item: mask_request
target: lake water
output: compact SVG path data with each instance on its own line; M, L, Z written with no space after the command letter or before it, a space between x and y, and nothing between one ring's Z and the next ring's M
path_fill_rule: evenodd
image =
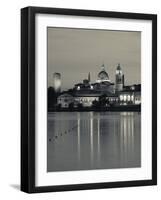
M47 151L47 172L58 171L79 170L102 169L127 168L136 167L141 167L141 114L136 112L56 112L54 113L48 113Z

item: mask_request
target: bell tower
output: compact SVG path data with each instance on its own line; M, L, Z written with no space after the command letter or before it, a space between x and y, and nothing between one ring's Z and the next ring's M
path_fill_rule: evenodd
M55 73L53 74L54 84L54 89L56 93L60 93L61 91L61 74L59 73Z
M123 90L124 84L124 75L121 68L120 64L118 64L116 70L115 79L116 77L115 82L115 91L118 92Z

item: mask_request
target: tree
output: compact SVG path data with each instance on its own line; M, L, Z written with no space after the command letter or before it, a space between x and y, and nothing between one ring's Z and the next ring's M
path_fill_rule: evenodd
M99 101L95 100L92 102L92 107L95 108L99 108Z
M99 103L101 107L105 107L107 102L108 102L107 98L108 97L104 94L100 96L99 99Z
M58 104L57 107L58 110L62 109L61 108L61 104Z
M55 91L53 87L49 87L48 90L48 109L50 109L54 107L55 104L56 106L57 100L57 93L56 95Z
M78 109L80 109L80 111L83 107L82 103L78 103Z
M74 106L74 102L71 102L69 105L69 109L72 110L73 110Z

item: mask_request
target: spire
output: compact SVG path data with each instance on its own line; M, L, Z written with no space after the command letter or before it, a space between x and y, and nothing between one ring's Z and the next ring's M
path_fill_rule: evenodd
M104 61L101 67L101 70L104 71L105 71L105 68Z
M88 80L90 83L90 71L88 74Z
M121 70L120 62L119 64L118 62L117 70Z

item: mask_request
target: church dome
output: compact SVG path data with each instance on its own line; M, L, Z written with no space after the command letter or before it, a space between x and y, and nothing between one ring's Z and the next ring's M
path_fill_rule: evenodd
M99 71L98 78L99 79L103 81L104 80L109 80L109 79L108 75L106 71L101 71L100 73Z
M102 68L100 72L99 71L97 80L101 82L104 81L109 81L109 77L107 72L105 71L104 64L100 67Z

